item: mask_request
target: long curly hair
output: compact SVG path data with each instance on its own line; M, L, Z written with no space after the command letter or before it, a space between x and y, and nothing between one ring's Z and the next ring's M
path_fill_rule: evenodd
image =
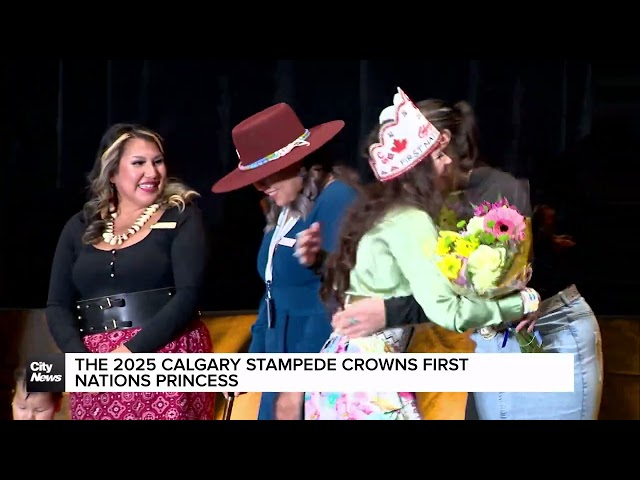
M423 210L434 219L438 219L443 203L443 192L438 188L432 159L428 156L420 163L399 177L384 183L376 182L363 188L361 195L348 211L344 219L339 243L335 251L327 260L326 271L320 294L324 302L333 307L344 308L346 293L350 286L350 274L356 263L358 245L363 236L392 211L404 207L413 207ZM427 99L416 104L425 117L441 132L448 130L452 138L444 151L454 160L454 168L466 172L474 168L478 157L479 134L472 106L463 100L454 104L438 99ZM380 125L376 125L362 144L361 157L368 161L369 157L369 147L379 141Z
M377 182L364 187L360 195L347 212L343 221L339 243L335 251L328 257L323 282L320 293L322 300L330 306L344 308L346 293L350 285L350 274L356 263L358 245L363 236L387 215L396 209L404 207L413 207L424 211L435 218L441 208L442 198L435 185L435 173L432 161L430 156L399 177L387 182Z
M83 210L84 218L87 226L82 241L87 244L99 244L102 240L102 234L106 225L109 209L111 203L117 204L117 193L111 183L111 179L118 169L123 152L128 142L134 138L146 140L157 145L160 151L164 154L164 146L161 136L152 130L140 125L124 123L119 123L112 126L103 134L93 168L88 177L89 185L89 199L85 204ZM199 196L198 192L191 189L176 178L168 178L156 202L162 207L178 207L181 211L195 197Z

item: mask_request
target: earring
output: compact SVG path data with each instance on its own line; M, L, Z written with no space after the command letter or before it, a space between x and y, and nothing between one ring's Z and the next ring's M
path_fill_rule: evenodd
M115 187L112 182L111 184L110 182L110 188L109 209L109 213L113 215L116 211L115 200L116 202Z

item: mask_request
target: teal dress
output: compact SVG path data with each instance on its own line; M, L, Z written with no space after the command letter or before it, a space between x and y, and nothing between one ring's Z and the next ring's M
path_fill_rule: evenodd
M296 235L310 227L315 221L320 224L322 240L322 248L328 252L332 252L337 244L341 222L346 211L357 196L357 190L337 179L329 184L320 194L307 218L299 219L289 230L275 248L271 264L271 280L267 285L267 266L270 247L275 230L271 230L264 235L257 259L258 272L265 283L265 293L261 301L257 319L252 328L252 338L249 353L318 353L332 332L331 321L331 314L320 298L321 276L313 270L300 264L298 258L294 256ZM273 420L276 392L263 392L258 416L258 420ZM267 312L267 294L271 297L271 313Z

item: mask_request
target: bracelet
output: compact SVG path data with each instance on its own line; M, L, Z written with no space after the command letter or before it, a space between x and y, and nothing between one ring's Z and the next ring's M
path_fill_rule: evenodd
M524 316L537 311L539 307L540 303L540 296L537 291L531 288L526 288L520 292L523 300L524 312Z

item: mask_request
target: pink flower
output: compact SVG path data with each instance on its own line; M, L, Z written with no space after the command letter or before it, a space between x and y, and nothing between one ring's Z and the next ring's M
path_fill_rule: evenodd
M305 404L304 408L306 416L307 419L311 420L315 420L319 418L320 418L320 411L316 404L310 400L305 403Z
M510 207L503 207L490 210L484 217L485 221L485 230L492 233L497 237L504 235L508 235L512 239L520 241L524 240L526 225L525 218L516 210ZM489 226L489 222L493 222L492 226Z
M337 399L335 407L336 411L336 419L348 419L349 415L349 406L347 400L347 396L343 394Z
M500 208L505 207L509 208L519 213L520 213L518 209L513 205L511 205L507 198L502 197L499 201L496 202L491 205L490 209L496 209Z
M508 200L506 198L502 197L499 201L493 203L491 207L493 209L495 209L503 207L511 207Z
M368 416L372 414L374 410L370 404L366 402L355 402L352 406L350 414L351 419L356 420L366 420Z
M474 216L481 217L488 213L492 207L492 203L486 201L476 207L474 211Z
M401 399L402 399L407 403L413 402L415 399L415 397L413 393L407 392L399 392L398 394Z

